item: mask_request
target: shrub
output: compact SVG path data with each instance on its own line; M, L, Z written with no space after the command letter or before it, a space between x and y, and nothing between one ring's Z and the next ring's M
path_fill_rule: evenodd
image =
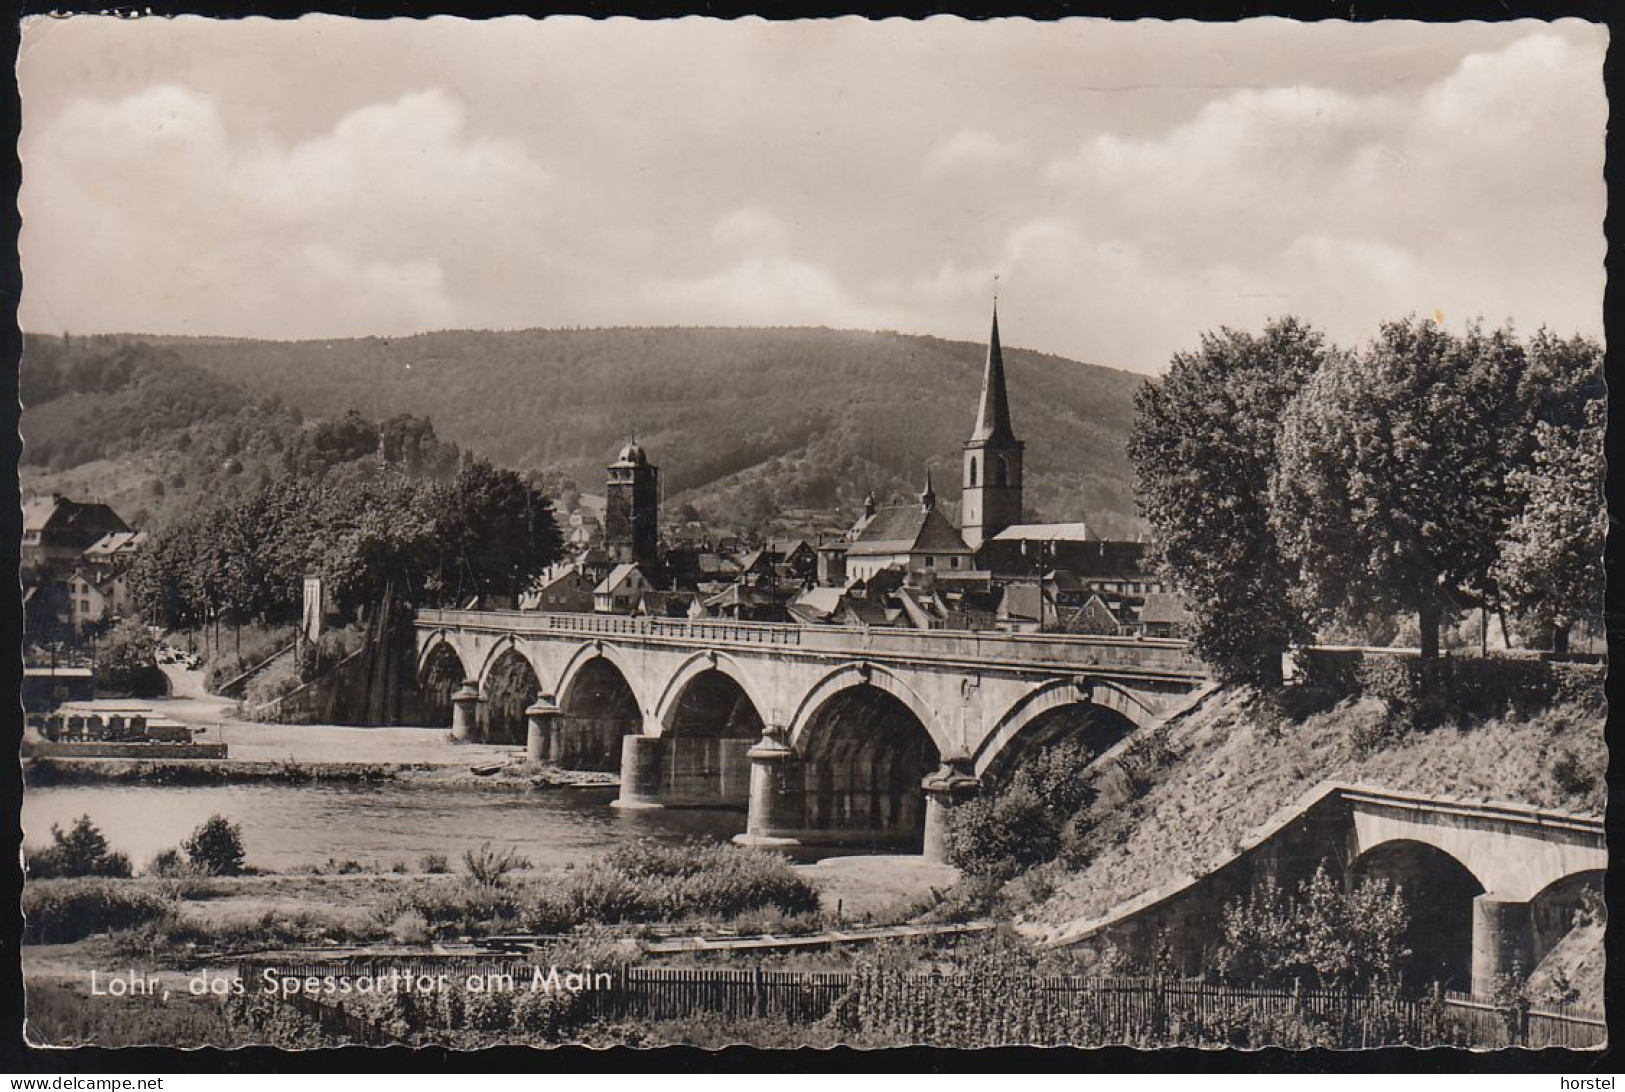
M98 643L95 669L97 691L106 694L116 693L144 697L154 697L167 693L168 685L167 678L156 663L157 642L139 620L132 618L120 622Z
M302 684L299 674L292 665L279 662L259 673L246 684L243 691L243 704L248 707L268 705L299 688Z
M504 887L454 885L446 884L421 887L402 897L382 912L380 924L388 932L404 914L412 913L421 917L427 930L434 936L476 935L510 929L518 922L521 898L513 889Z
M167 848L156 853L146 866L143 874L156 881L156 888L164 897L173 900L182 900L208 897L215 893L215 889L201 869L182 856L178 848Z
M969 873L1007 878L1023 869L1054 859L1060 851L1062 830L1075 821L1094 798L1097 791L1085 771L1095 756L1093 750L1080 741L1057 745L1031 757L1016 770L1007 786L995 793L960 804L950 812L947 839L948 861Z
M418 911L409 909L399 913L389 925L389 934L397 943L405 945L414 945L426 943L430 939L427 919Z
M219 688L240 676L250 665L238 657L230 654L221 654L210 658L205 677L205 687L210 692L218 692Z
M240 828L218 813L206 821L182 844L192 864L208 875L239 875L243 869L245 851Z
M464 850L463 861L465 872L478 885L484 887L495 887L503 884L508 873L515 870L529 868L529 862L512 847L500 851L493 848L490 842L485 842L476 850Z
M32 880L24 886L22 901L24 919L23 940L28 943L66 943L99 933L129 929L166 918L173 913L173 904L157 895L114 880L100 878Z
M1216 970L1227 979L1254 985L1289 988L1297 981L1326 988L1360 989L1374 982L1395 984L1403 961L1411 954L1401 943L1410 921L1403 895L1386 880L1363 881L1350 893L1321 866L1290 895L1272 879L1225 906L1223 922L1224 941L1215 959Z
M1030 788L1019 786L994 795L968 801L952 809L945 847L949 862L969 874L1007 878L1023 868L1053 858L1060 848L1060 831L1044 804Z
M298 679L306 682L325 674L347 657L357 651L365 642L365 635L357 629L346 627L326 630L316 642L306 642L301 646L297 672Z
M449 872L449 864L446 856L442 854L429 853L422 855L419 859L419 867L422 872L430 874L444 874Z
M29 875L40 879L97 876L111 878L129 878L132 873L130 862L124 854L110 851L106 839L87 815L81 815L66 833L56 823L51 827L52 846L27 855L26 866Z
M1566 796L1577 797L1588 796L1596 786L1597 775L1577 753L1568 748L1562 748L1557 753L1552 763L1551 774L1554 785Z
M590 868L570 870L545 886L526 888L498 883L419 888L390 907L386 923L407 910L417 911L436 934L489 932L518 925L531 933L564 934L582 925L677 921L697 917L729 919L745 913L775 910L792 917L817 911L818 892L780 856L726 845L689 844L671 847L643 841L611 852ZM478 859L490 852L483 846Z

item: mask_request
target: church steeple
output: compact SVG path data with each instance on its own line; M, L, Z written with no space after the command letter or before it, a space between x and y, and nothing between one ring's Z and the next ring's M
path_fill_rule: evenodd
M929 465L927 465L925 475L925 485L924 490L920 495L922 510L928 512L934 510L936 506L936 495L933 488L931 472Z
M975 429L965 445L960 513L962 537L973 550L980 550L983 543L1011 525L1019 523L1023 515L1022 468L1024 445L1015 436L1011 422L995 298L993 318Z
M995 302L981 394L975 427L970 442L1015 442L1011 425L998 323L997 306Z

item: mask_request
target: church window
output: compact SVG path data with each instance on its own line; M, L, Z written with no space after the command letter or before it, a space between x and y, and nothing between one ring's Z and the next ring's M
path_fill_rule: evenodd
M1009 470L1007 461L1002 455L996 459L996 484L1000 486L1007 486L1009 483Z
M974 488L977 484L977 460L973 455L969 461L968 478L968 485Z

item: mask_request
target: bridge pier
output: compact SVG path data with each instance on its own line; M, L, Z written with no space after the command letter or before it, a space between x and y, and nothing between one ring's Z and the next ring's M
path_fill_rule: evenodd
M611 806L624 809L641 809L661 807L660 793L663 782L667 740L661 737L639 734L627 734L622 739L621 783L619 796Z
M561 757L560 724L562 714L549 695L542 695L525 712L527 723L527 760L531 762L557 761L557 757Z
M473 681L466 681L452 696L452 714L451 737L456 742L468 742L475 739L479 732L480 706L484 701Z
M799 831L804 822L804 802L801 764L783 738L784 728L768 725L761 740L747 752L750 764L747 830L733 839L738 844L757 847L800 845Z
M926 798L924 822L923 857L935 863L947 863L946 835L950 812L957 805L974 797L980 791L980 780L967 772L968 759L945 760L938 770L924 779L922 783Z
M1532 904L1528 901L1508 899L1492 892L1476 897L1473 901L1471 975L1471 990L1474 995L1486 996L1494 993L1499 979L1506 978L1518 984L1534 970Z

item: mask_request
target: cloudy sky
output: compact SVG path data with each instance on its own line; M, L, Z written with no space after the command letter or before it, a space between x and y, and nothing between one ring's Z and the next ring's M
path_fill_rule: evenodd
M364 22L312 17L293 23L77 17L29 21L22 42L24 328L37 331L130 331L305 338L471 327L673 324L810 324L982 338L995 272L1007 342L1150 373L1204 329L1294 312L1353 342L1383 319L1413 312L1601 334L1605 30L1582 23L1303 25L1271 19L1232 25L837 20L814 23L608 20Z

